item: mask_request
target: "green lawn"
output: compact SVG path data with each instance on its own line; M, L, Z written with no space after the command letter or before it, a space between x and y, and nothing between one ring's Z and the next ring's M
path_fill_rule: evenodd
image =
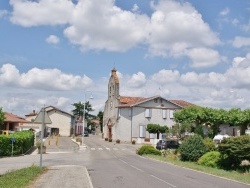
M36 166L32 165L34 166L29 167L14 171L12 171L2 175L0 175L0 187L3 188L23 188L27 187L41 174L46 171L46 169L45 167L41 169L40 167Z
M190 162L184 162L177 159L164 157L160 156L152 155L143 155L149 158L168 163L179 166L183 167L188 168L206 173L222 177L229 179L235 180L240 182L250 184L250 173L241 173L234 171L227 171L220 169L202 166L197 164L198 163Z

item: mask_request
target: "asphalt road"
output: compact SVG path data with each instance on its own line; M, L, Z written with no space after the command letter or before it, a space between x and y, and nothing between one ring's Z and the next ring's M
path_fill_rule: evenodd
M90 163L87 165L94 188L108 188L112 187L117 188L159 188L165 187L174 188L190 188L237 188L250 187L250 185L247 185L217 177L203 173L179 167L169 164L141 157L135 154L136 146L129 144L117 144L101 141L94 137L85 138L85 144L87 145L87 149L83 154L92 159Z
M79 147L68 138L59 138L59 144L56 146L54 140L51 140L50 144L47 148L47 154L43 154L43 166L58 167L65 166L69 167L74 166L83 166L87 168L94 188L163 188L184 188L245 188L249 188L250 185L243 184L214 176L168 164L138 156L135 152L139 145L125 144L117 144L103 141L99 136L90 135L90 136L84 138L84 145ZM0 158L0 174L2 174L13 169L21 168L32 165L40 165L40 158L36 151L33 155L29 155L17 157ZM76 175L74 177L74 171L70 171L71 181L74 181L81 171L75 171ZM61 176L59 173L57 177Z

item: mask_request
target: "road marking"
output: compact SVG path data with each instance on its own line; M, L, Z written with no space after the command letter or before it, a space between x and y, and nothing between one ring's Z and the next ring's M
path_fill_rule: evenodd
M136 167L132 165L129 165L133 168L134 168L139 171L144 172L143 170Z
M91 150L95 150L95 148L91 148Z
M110 150L110 148L105 148L108 150Z
M149 175L154 178L167 184L173 187L177 187L176 186L165 181L153 175Z
M126 161L119 159L120 161L126 164L128 164Z
M98 148L99 150L103 150L103 148Z

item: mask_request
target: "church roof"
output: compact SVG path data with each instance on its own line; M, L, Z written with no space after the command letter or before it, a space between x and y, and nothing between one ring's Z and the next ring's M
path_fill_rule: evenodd
M119 107L131 107L144 102L149 101L156 98L158 98L161 96L155 96L147 98L141 97L136 97L124 96L120 96L120 103ZM167 100L170 102L178 106L183 107L194 105L194 104L188 102L183 100Z

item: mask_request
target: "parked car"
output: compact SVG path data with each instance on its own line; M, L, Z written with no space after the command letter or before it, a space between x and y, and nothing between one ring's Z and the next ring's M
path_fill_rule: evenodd
M84 131L83 135L85 136L83 137L88 137L89 135L88 131Z
M178 141L176 140L159 140L156 145L156 149L160 150L163 149L177 149L180 145Z

